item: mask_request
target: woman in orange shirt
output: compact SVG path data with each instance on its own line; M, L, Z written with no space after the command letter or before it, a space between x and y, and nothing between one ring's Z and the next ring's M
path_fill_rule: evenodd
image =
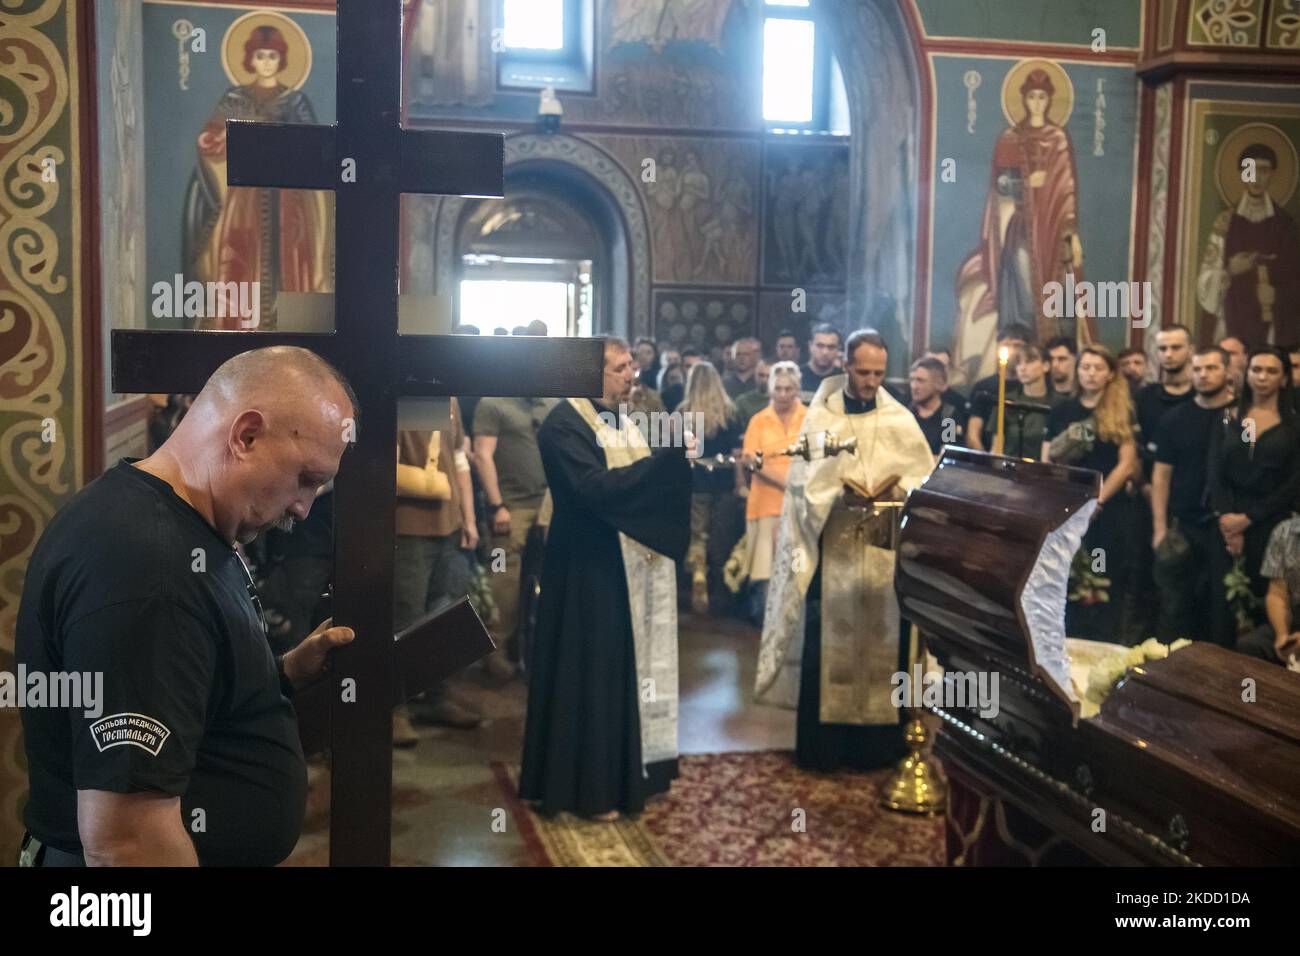
M749 600L750 616L756 625L761 624L790 458L774 456L797 439L808 408L800 400L801 372L794 362L782 361L772 366L769 379L769 405L753 416L745 433L743 444L743 456L747 463L753 461L757 452L764 451L765 457L763 468L754 472L748 495L746 511L750 590Z

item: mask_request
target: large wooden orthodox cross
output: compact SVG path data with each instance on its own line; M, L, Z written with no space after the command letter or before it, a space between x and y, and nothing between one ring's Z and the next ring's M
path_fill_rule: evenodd
M303 740L309 749L328 740L332 759L330 857L331 865L386 865L391 857L391 707L488 652L493 646L467 602L394 638L393 601L396 416L398 396L599 396L603 361L601 340L401 335L398 331L399 204L401 192L493 196L503 193L503 138L499 134L417 131L400 128L402 0L337 0L337 121L334 127L228 122L228 185L334 190L336 206L335 332L329 333L116 330L111 337L113 391L195 393L222 362L241 351L273 345L298 345L325 356L348 376L361 405L355 445L342 458L335 499L334 620L356 630L357 640L340 650L326 682L297 700ZM345 679L355 681L355 701L345 702L340 690Z

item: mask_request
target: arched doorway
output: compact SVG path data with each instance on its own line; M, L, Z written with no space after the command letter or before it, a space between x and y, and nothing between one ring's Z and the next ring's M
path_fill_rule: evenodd
M533 182L534 177L515 177L507 190L507 198L486 200L467 206L456 241L458 270L455 291L459 324L475 326L484 334L541 321L550 336L592 335L594 319L607 294L609 263L605 238L596 222L574 203L559 200L544 182Z
M546 235L553 227L534 217L532 227L524 226L525 205L557 222L581 223L580 232L595 235L598 246L592 253L592 282L591 333L635 336L650 328L650 246L648 222L636 185L613 158L588 142L565 135L526 134L507 138L505 145L506 200L467 200L449 197L439 204L435 226L436 288L453 296L453 316L460 316L459 291L465 268L465 255L473 255L472 223L486 224L494 213L482 211L497 203L496 211L505 212L511 203L521 202L519 229L534 230L531 237L519 236L513 249L530 248L537 258L563 258L549 254L547 250L565 251L561 244L546 246Z

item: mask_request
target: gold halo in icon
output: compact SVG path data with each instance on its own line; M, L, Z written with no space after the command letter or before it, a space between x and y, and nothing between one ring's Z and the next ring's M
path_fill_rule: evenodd
M312 63L312 50L306 34L296 22L281 14L269 11L253 11L239 17L228 28L222 41L222 61L225 72L233 85L251 85L257 80L257 74L244 68L245 45L255 29L265 26L273 27L281 34L287 47L287 64L277 76L279 82L292 89L299 89L310 75Z
M1019 62L1007 73L1002 86L1002 103L1004 115L1011 126L1019 125L1028 113L1019 89L1029 74L1036 70L1044 70L1051 80L1054 90L1050 100L1047 117L1050 122L1059 126L1064 126L1072 113L1075 97L1073 83L1063 68L1056 62L1043 59L1027 59Z
M1296 192L1298 165L1296 148L1285 134L1275 126L1261 122L1251 122L1237 128L1223 138L1216 159L1216 180L1220 196L1228 206L1235 209L1240 202L1245 189L1239 154L1249 146L1257 144L1269 146L1277 157L1277 167L1268 191L1274 202L1285 206Z

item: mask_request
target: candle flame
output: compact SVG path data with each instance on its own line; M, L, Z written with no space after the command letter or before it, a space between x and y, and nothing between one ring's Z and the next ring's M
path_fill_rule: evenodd
M1004 364L1008 362L1010 354L1009 347L1003 346L999 348L998 355L999 361Z

